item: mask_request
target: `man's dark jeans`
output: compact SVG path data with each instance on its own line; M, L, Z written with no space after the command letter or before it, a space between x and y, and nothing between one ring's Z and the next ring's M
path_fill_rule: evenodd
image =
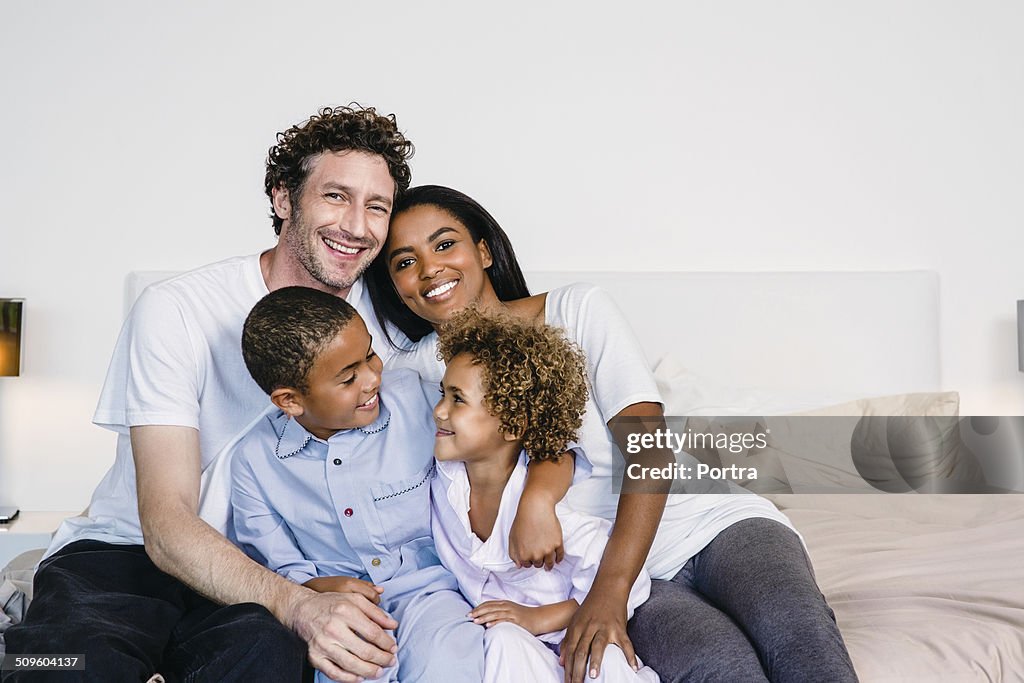
M303 680L306 644L261 606L252 603L221 606L206 599L154 566L142 546L118 545L86 540L70 544L42 563L34 579L34 597L24 621L6 632L7 655L85 655L84 672L4 671L2 683L90 681L100 682L145 681L158 672L170 683L254 681L283 682Z

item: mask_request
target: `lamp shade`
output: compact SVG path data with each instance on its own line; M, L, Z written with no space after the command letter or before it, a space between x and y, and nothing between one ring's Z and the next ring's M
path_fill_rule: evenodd
M23 321L23 299L6 299L0 298L0 376L20 376Z

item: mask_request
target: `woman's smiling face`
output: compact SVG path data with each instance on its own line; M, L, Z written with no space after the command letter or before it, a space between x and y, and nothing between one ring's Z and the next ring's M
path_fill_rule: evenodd
M448 213L432 205L419 205L401 213L392 220L384 250L387 260L387 268L399 297L412 312L436 326L448 319L451 314L475 302L488 306L498 301L485 269L491 266L492 257L485 241L475 243L468 228Z

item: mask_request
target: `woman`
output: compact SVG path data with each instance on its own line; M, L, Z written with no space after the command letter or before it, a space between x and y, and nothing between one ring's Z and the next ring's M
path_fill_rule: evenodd
M593 468L592 477L572 487L565 499L572 508L615 521L593 589L573 618L564 641L562 656L573 681L581 681L589 659L591 671L598 667L606 643L617 643L632 661L633 649L666 680L780 681L797 680L855 681L856 677L832 613L817 587L802 544L786 518L768 502L754 495L693 495L609 494L614 449L608 423L619 416L661 417L660 395L637 341L608 296L595 286L577 284L530 296L507 235L485 209L466 195L437 185L410 189L395 206L386 244L369 271L369 285L378 317L398 326L415 344L392 362L417 369L425 382L435 386L445 370L436 356L435 328L470 303L484 310L502 310L524 320L559 326L585 351L591 389L579 442ZM651 599L637 610L626 631L625 617L628 589L645 562L654 582Z

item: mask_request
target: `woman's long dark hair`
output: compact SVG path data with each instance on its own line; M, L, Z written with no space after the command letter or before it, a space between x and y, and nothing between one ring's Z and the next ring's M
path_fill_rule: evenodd
M425 185L412 188L401 194L392 212L392 220L404 212L418 206L433 206L449 214L467 228L475 244L482 240L486 243L492 257L492 265L485 270L499 301L510 301L530 296L522 271L506 233L488 211L470 197L456 190L436 185ZM431 324L413 313L400 299L391 280L385 250L382 250L366 272L365 281L370 293L376 316L391 345L400 349L387 333L387 322L395 325L412 341L417 341L433 330Z

